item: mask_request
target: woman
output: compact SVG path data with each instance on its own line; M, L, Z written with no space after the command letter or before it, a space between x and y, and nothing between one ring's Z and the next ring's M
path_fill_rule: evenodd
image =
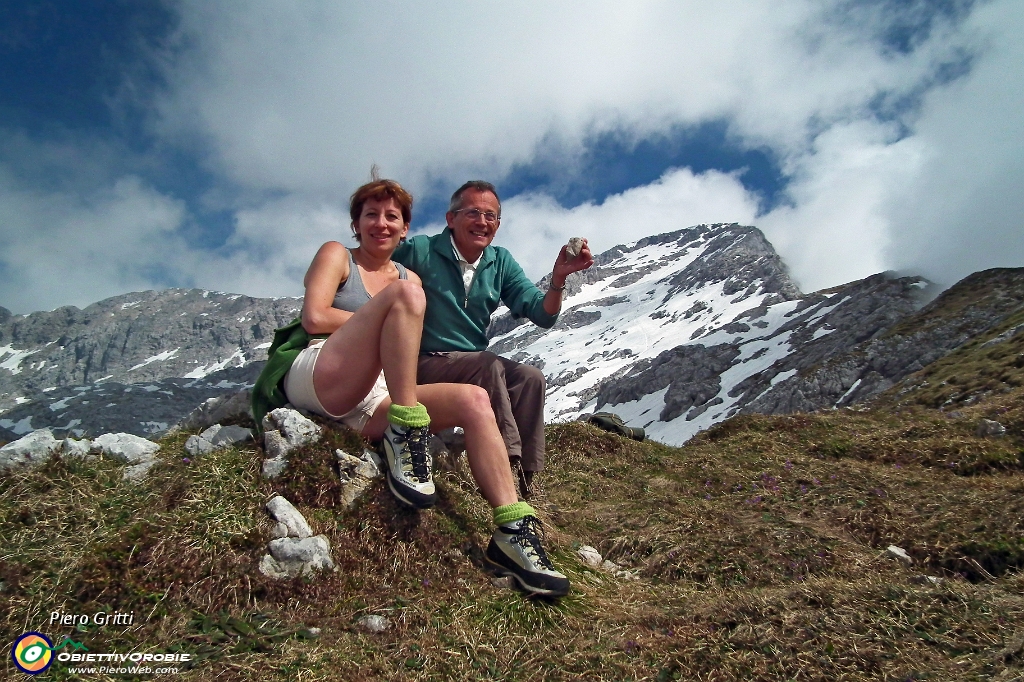
M494 569L515 579L528 592L559 596L568 593L569 581L552 567L539 541L535 511L527 503L518 501L507 454L485 389L467 384L416 385L417 360L426 301L417 275L389 259L408 232L413 198L395 181L378 179L359 188L350 199L353 235L360 246L350 250L335 241L325 243L317 253L304 279L305 295L300 321L276 334L269 361L254 390L254 414L261 417L256 405L258 394L270 404L281 402L280 389L292 405L342 422L372 440L381 440L388 467L387 481L392 494L402 502L417 509L432 506L436 500L431 458L426 448L429 432L461 425L465 433L467 455L472 475L494 511L496 530L486 554Z

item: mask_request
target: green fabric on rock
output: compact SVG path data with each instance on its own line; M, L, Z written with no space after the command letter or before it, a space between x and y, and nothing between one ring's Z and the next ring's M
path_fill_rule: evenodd
M258 430L262 433L262 419L267 412L286 405L288 401L283 389L283 380L297 356L313 339L326 339L328 335L309 335L301 325L301 318L297 318L289 324L275 330L273 341L268 352L268 360L253 388L251 400L251 408Z

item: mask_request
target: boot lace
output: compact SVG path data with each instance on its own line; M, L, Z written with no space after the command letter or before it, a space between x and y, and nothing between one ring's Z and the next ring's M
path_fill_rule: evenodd
M537 565L549 570L554 570L553 565L547 556L541 544L541 523L535 516L528 516L523 518L515 535L510 541L515 543L521 547L526 555Z
M432 460L427 451L427 443L428 431L427 427L409 427L404 434L397 430L393 439L396 444L400 445L405 444L402 459L402 471L411 470L410 477L421 483L430 482L431 476Z

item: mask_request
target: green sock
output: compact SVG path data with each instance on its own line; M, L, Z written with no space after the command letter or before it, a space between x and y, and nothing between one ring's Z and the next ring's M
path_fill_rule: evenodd
M422 403L418 403L414 406L405 406L392 403L388 410L387 417L387 421L398 426L416 428L425 427L430 425L430 418L425 407Z
M506 525L527 516L536 515L536 511L526 502L519 501L515 503L494 508L493 513L494 523L499 526Z

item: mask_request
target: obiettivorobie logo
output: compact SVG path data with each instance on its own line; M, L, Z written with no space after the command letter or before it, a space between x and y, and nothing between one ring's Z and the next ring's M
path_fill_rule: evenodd
M52 646L51 640L44 634L32 630L18 637L11 649L11 655L16 667L25 674L36 675L45 671L56 661L67 666L69 672L83 674L101 673L116 674L150 674L161 675L178 673L182 668L170 664L191 663L192 653L131 651L127 653L90 651L83 643L74 641L67 635L57 647ZM95 667L78 667L82 664L114 664ZM65 647L72 648L75 652L61 651ZM163 664L156 667L152 664Z
M88 650L83 643L73 641L69 636L55 648L46 636L41 633L32 631L25 633L18 637L11 649L11 655L15 665L20 671L30 675L39 674L49 668L53 661L53 653L69 645L78 650Z

